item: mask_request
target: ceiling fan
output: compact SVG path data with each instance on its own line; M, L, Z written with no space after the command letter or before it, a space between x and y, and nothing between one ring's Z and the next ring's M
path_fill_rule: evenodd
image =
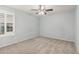
M46 15L49 11L53 11L53 9L47 9L46 10L45 5L40 5L39 4L38 9L32 9L32 11L37 11L36 14L42 15Z

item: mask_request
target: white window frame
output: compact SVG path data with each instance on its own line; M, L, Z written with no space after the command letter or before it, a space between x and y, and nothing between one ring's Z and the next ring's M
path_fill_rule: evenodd
M0 10L0 13L4 13L4 23L3 21L4 25L5 30L4 28L4 34L0 34L0 37L9 36L14 35L15 31L15 14L11 12L7 12L3 11L1 12ZM8 25L5 25L9 22L5 21L8 19L6 17L8 13L8 15L13 15L13 20L12 21L13 27L13 31L11 32L7 32L7 27L6 26Z

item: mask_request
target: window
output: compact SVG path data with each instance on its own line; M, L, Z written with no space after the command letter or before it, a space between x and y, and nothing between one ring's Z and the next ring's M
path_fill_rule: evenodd
M4 34L4 23L0 23L0 35L3 34Z
M2 13L0 13L0 35L3 34L4 34L4 14Z
M5 12L1 13L0 11L0 36L2 36L14 34L15 28L14 24L15 26L15 20L14 13L7 13Z

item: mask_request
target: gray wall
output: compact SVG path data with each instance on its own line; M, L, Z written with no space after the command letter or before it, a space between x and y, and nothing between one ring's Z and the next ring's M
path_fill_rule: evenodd
M79 4L76 9L76 46L79 54Z
M68 11L70 12L56 13L52 15L51 15L47 16L49 15L41 17L40 24L40 35L42 36L54 38L61 39L69 41L74 41L75 39L75 11Z
M37 36L39 36L39 29L38 25L39 27L39 22L37 17L33 16L21 11L10 8L9 8L5 6L0 6L0 9L6 10L12 12L16 13L15 14L16 19L15 22L15 27L16 27L15 31L15 35L12 36L0 37L0 47L6 46L11 44L19 42L25 40L33 38Z

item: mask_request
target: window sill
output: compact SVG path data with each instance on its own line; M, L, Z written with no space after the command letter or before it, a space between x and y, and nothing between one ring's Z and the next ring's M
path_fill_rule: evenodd
M15 34L12 32L8 32L8 33L0 35L0 37L2 37L13 36Z

